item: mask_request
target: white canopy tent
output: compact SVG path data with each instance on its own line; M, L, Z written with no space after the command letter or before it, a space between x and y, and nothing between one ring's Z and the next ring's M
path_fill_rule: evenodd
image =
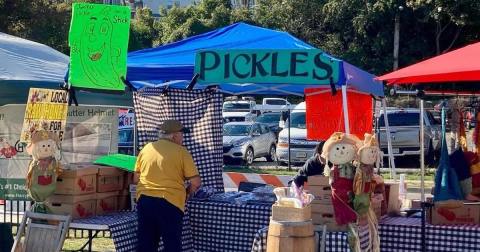
M5 33L0 33L0 81L20 81L31 82L54 83L63 83L64 77L68 66L69 60L68 56L52 48L42 44L13 36Z

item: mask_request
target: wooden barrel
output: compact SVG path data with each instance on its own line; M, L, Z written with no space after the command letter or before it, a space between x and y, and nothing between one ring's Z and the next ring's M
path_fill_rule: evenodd
M270 223L268 231L267 246L267 252L314 252L315 242L314 231L314 227L311 220L307 221L278 221L270 220Z

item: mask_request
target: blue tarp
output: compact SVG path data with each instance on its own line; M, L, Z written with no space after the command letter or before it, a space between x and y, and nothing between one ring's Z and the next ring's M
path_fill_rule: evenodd
M229 26L159 47L137 51L129 53L127 62L128 66L127 79L137 88L148 86L165 85L160 83L173 80L190 80L194 74L195 52L201 49L314 49L314 47L298 39L287 33L268 29L242 23L237 23ZM318 85L303 85L283 83L267 84L255 84L219 83L220 88L225 92L235 94L258 94L283 95L287 94L302 95L306 87L318 87ZM382 83L375 80L375 76L339 59L329 56L334 60L341 61L343 69L338 85L346 84L351 88L379 96L384 96ZM181 82L167 82L177 87L185 87L185 81ZM198 83L196 88L204 88Z

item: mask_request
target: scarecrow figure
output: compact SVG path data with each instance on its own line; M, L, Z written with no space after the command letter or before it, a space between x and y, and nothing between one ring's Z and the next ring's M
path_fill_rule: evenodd
M375 189L375 183L373 178L374 172L374 165L380 159L378 143L374 135L366 133L364 137L363 145L359 149L357 154L358 154L359 159L353 184L353 190L355 195L353 203L355 211L357 212L358 219L357 223L359 227L368 230L369 238L368 248L362 249L364 251L374 251L372 252L380 251L379 242L380 241L378 233L378 222L373 209L370 203L372 195Z
M331 167L326 166L325 173L326 176L330 176L330 182L332 189L332 203L334 208L336 224L340 225L345 225L351 223L355 223L357 219L357 215L353 209L353 181L355 174L355 167L351 162L356 158L359 142L358 138L353 135L347 135L344 133L336 132L326 141L322 151L322 156L326 161L326 165L330 162L334 165Z
M347 225L348 229L348 241L352 251L361 251L360 245L360 241L357 223L357 214L353 208L354 193L353 190L353 183L356 169L352 162L357 159L357 153L360 142L358 138L353 135L349 135L339 132L332 134L325 144L322 151L322 157L326 160L326 164L332 163L333 167L326 166L325 175L330 177L330 183L332 191L332 201L335 218L337 225Z
M45 213L49 212L44 202L49 196L53 194L56 188L56 183L58 175L61 173L61 169L59 160L60 158L60 148L59 146L60 142L56 134L44 130L40 130L33 133L31 140L27 147L27 152L32 156L32 160L29 165L26 182L27 190L29 195L35 202L31 209L35 212Z

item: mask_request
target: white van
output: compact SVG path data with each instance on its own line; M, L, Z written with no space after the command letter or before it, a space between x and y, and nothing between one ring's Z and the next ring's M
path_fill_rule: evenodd
M260 111L260 113L271 112L277 112L286 111L291 108L293 107L286 99L280 98L264 98L262 102L263 103L256 106L256 110Z
M289 144L290 146L290 161L293 163L303 163L314 154L314 150L319 141L313 141L307 140L306 119L306 106L305 102L301 102L292 109L290 115L290 126L288 119L283 123L285 127L280 131L277 146L277 153L278 161L288 163ZM290 142L288 139L289 129L290 127Z
M243 97L241 100L236 97L228 97L223 104L222 115L224 122L242 122L246 121L249 122L254 121L257 116L256 111L256 104L254 98L253 100L247 97Z

